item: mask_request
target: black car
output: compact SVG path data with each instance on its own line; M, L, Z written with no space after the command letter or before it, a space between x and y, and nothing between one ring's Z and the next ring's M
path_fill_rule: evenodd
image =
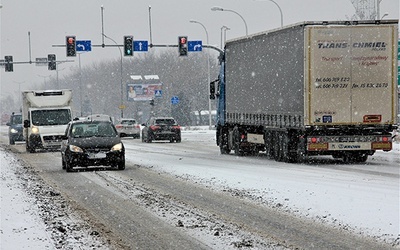
M16 141L24 141L23 133L22 114L13 112L10 117L10 121L5 125L9 126L8 133L9 139L9 143L10 145L14 145Z
M72 171L74 167L80 166L78 167L98 166L102 165L115 167L121 170L125 169L125 148L113 124L108 121L84 120L77 120L69 123L66 130L61 147L62 167L68 172Z
M142 130L142 142L151 142L154 140L168 140L172 142L176 141L177 143L181 142L181 129L173 117L153 117L145 124L141 124L144 126Z

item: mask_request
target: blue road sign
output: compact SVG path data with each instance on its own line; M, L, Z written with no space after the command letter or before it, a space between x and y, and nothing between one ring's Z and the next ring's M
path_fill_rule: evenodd
M91 40L77 40L76 43L76 51L80 52L87 51L91 51Z
M198 51L202 51L202 41L188 41L188 51L192 51L194 52Z
M158 98L162 97L162 90L155 90L155 97L159 97Z
M148 51L148 41L142 40L144 41L134 41L134 51L143 52Z
M173 96L171 99L171 104L174 104L175 105L179 103L179 98L177 96Z

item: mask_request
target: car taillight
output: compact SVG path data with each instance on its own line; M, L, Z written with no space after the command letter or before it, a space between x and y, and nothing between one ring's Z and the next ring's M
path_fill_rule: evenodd
M122 128L122 126L123 125L119 124L114 127L118 128Z
M158 130L160 127L159 126L151 125L150 128L152 130Z
M135 125L135 128L140 128L140 126L139 125Z
M180 130L180 126L174 126L171 128L175 129Z

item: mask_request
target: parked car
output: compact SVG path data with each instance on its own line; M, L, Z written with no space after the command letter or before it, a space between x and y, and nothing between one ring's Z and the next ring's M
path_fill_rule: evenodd
M118 134L119 132L120 137L127 137L140 138L140 126L141 125L137 124L135 119L127 118L122 118L119 122L119 123L114 126L116 127Z
M172 142L176 141L177 143L181 142L181 131L180 127L177 123L174 118L170 117L153 117L145 124L141 124L145 127L142 128L142 142L146 142L150 143L154 140L168 140Z
M77 120L69 123L66 130L61 147L62 167L64 169L68 172L72 171L74 167L81 166L79 167L98 166L102 165L115 167L121 170L125 169L125 148L113 124L109 121L85 120L87 121Z
M9 143L10 145L14 145L16 141L24 141L23 130L22 118L22 114L20 113L15 113L13 112L10 117L9 123L8 121L5 125L9 126L8 131Z

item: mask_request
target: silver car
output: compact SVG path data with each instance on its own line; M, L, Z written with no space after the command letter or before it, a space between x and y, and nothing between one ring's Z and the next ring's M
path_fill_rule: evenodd
M137 124L135 119L127 118L122 118L119 122L119 123L114 126L116 127L118 134L119 132L120 137L127 137L140 138L140 126L141 125Z

